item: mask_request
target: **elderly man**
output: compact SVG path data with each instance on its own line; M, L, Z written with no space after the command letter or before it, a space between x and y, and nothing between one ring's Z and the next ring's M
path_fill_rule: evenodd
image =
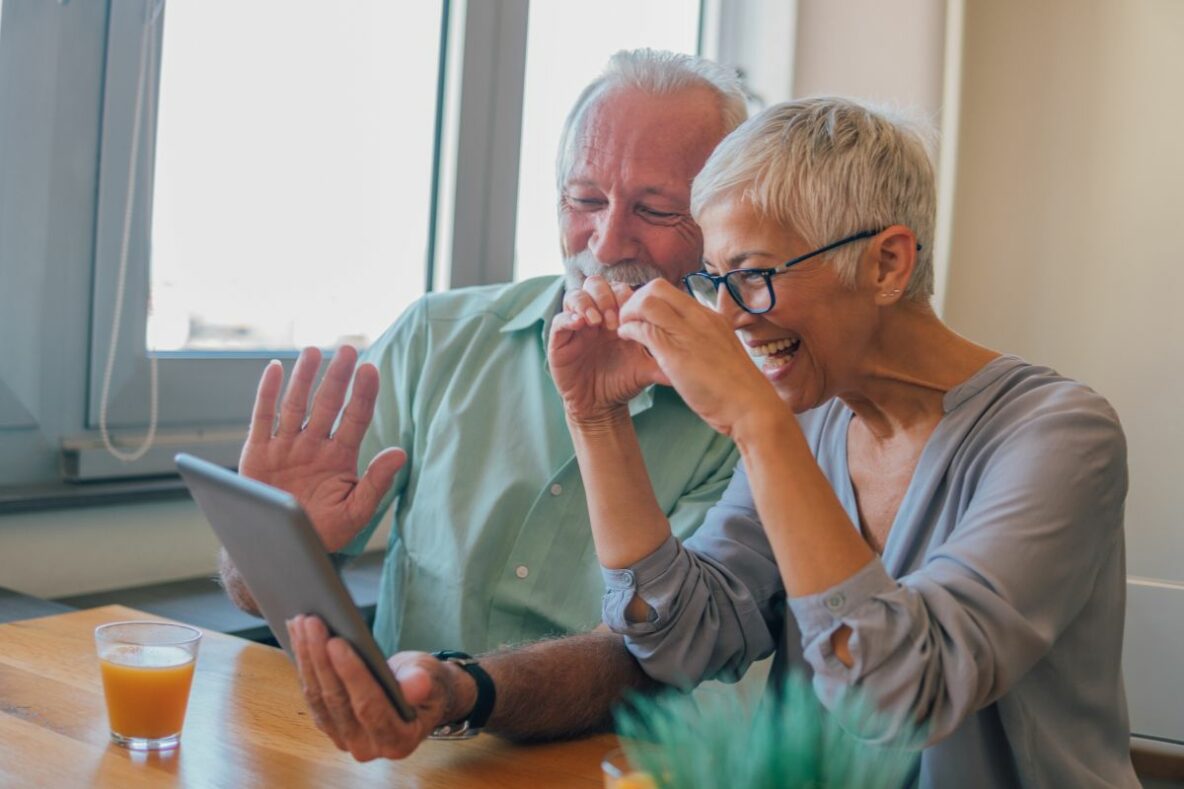
M251 433L241 459L240 472L290 491L301 500L329 551L346 556L359 554L393 501L394 519L378 600L375 634L384 651L451 648L476 652L542 636L588 630L598 622L603 585L592 545L587 504L562 406L546 365L546 340L552 318L560 311L566 282L558 276L428 295L407 311L367 352L337 431L330 436L354 369L354 350L344 347L331 362L306 424L305 413L320 354L306 349L297 363L277 423L271 430L283 375L276 363L264 372ZM746 117L744 98L735 75L714 64L684 55L641 50L614 55L603 75L585 89L568 117L558 159L559 205L567 288L576 288L592 273L636 286L658 277L674 282L699 267L703 239L689 212L690 182L718 142ZM737 458L733 445L701 422L671 390L649 388L629 403L642 452L651 463L651 480L676 533L686 536L699 526L709 505L721 495ZM223 561L223 578L235 602L249 610L254 606L232 566Z

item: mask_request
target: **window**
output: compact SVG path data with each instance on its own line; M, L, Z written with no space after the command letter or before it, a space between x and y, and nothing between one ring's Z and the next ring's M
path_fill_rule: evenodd
M555 162L563 121L581 90L594 79L614 52L642 46L692 54L696 53L700 18L699 0L651 0L642 4L632 0L601 0L592 15L583 4L560 2L536 2L531 4L527 44L517 218L516 223L515 279L562 273L556 203Z
M361 0L331 5L285 0L172 2L164 25L152 221L151 300L146 344L157 352L292 349L308 345L368 344L424 290L435 123L436 81L442 2L391 3L387 0Z
M160 55L149 64L149 78L160 74L159 111L150 78L137 105L146 1L111 5L97 215L94 295L87 428L107 424L129 436L127 444L137 446L157 402L157 427L167 431L244 424L262 363L274 356L291 359L302 344L368 343L424 289L442 3L393 4L378 0L337 4L264 0L246 4L224 0L171 3L156 27ZM129 197L133 198L133 229L121 294L123 223ZM134 191L128 187L128 167L137 116L142 140ZM171 470L167 455L164 470L144 462L142 473ZM145 244L149 220L153 230L151 256ZM124 305L116 333L114 308ZM154 397L154 364L160 381Z

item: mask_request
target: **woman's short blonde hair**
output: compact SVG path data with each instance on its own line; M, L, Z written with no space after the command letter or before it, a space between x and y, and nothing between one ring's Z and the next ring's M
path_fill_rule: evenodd
M936 207L935 176L927 145L932 136L931 128L903 116L843 98L822 97L777 104L747 121L721 142L692 184L692 214L697 218L710 203L735 198L748 203L758 214L796 232L814 249L860 231L900 224L911 228L922 247L903 298L926 302L934 291L933 242ZM844 282L852 285L863 244L852 244L828 253Z

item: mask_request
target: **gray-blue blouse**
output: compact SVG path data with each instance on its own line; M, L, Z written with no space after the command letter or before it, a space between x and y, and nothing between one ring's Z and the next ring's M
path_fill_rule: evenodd
M1120 668L1125 598L1123 507L1127 484L1125 440L1117 416L1101 395L1050 370L1002 355L945 395L943 416L924 449L882 554L844 582L822 593L788 600L742 466L702 527L683 545L673 538L631 568L605 571L604 619L627 643L648 674L664 682L687 686L708 678L735 678L778 646L774 676L795 665L812 674L815 690L825 704L854 686L888 716L887 738L901 722L920 722L928 734L917 780L922 787L1138 787L1129 756L1129 725ZM859 518L845 454L851 411L837 399L798 417L811 449L855 526ZM831 636L843 623L852 629L849 644L854 663L849 669L832 653ZM636 591L653 609L648 622L628 623L623 611Z

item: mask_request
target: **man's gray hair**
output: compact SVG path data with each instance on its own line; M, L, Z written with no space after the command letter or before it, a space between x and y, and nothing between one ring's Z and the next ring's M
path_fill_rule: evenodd
M719 144L693 183L691 211L697 220L706 206L724 199L741 199L761 215L799 234L812 250L858 232L900 224L910 227L922 246L903 298L925 302L934 291L933 248L936 205L935 174L927 148L933 129L903 115L842 98L823 97L776 104L745 123ZM845 284L853 285L863 244L851 244L828 253Z
M558 185L561 189L574 163L574 138L588 110L597 98L615 88L631 88L657 95L668 95L695 88L706 88L714 92L719 100L721 130L725 135L738 127L747 117L746 95L739 77L735 71L706 59L679 53L643 48L634 50L622 50L612 56L603 72L581 92L565 121L560 140L557 164Z

